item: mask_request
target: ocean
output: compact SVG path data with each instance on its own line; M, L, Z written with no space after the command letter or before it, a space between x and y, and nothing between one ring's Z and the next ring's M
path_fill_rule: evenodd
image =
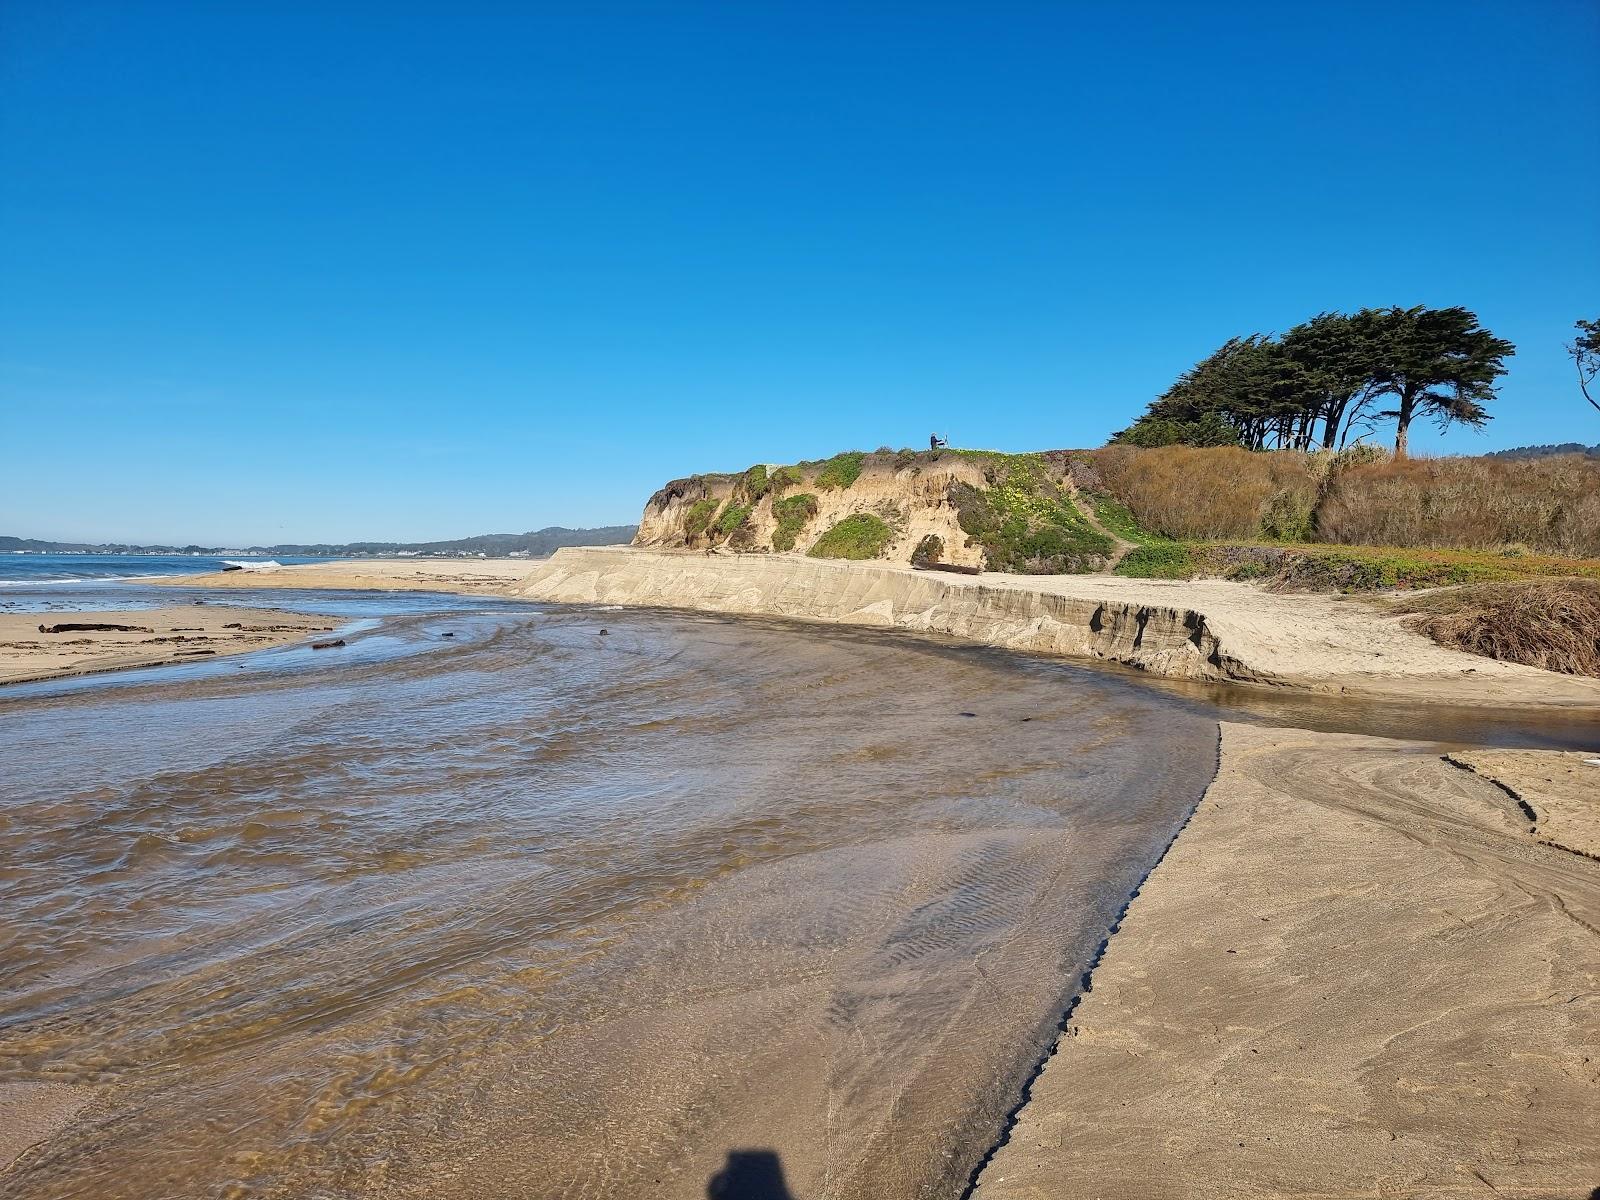
M117 581L145 577L195 575L219 571L226 565L260 566L276 562L282 565L320 561L315 558L287 556L275 559L262 556L146 555L40 554L0 552L0 587L75 582Z

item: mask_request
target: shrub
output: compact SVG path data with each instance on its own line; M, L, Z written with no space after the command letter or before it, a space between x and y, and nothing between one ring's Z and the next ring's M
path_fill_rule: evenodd
M1600 557L1600 460L1573 455L1527 460L1475 457L1400 460L1353 465L1332 474L1317 513L1318 534L1324 540L1337 543L1493 549L1508 545L1523 545L1548 553Z
M1126 554L1115 567L1115 573L1124 576L1143 578L1180 579L1188 578L1196 572L1189 546L1174 542L1159 542L1137 547Z
M1064 481L1065 465L1059 455L1021 454L963 450L951 452L980 466L990 487L983 490L961 482L951 483L949 494L961 528L968 536L968 545L982 545L986 567L991 570L1033 574L1080 573L1094 570L1114 552L1111 540L1091 525L1077 507Z
M1600 580L1600 562L1543 556L1507 557L1499 553L1426 548L1256 545L1213 543L1187 546L1195 561L1195 573L1240 580L1261 579L1275 590L1355 592L1438 587L1557 576L1578 576Z
M772 487L765 465L759 464L747 469L742 476L740 486L744 496L752 504L758 503Z
M929 534L922 538L912 553L910 561L913 566L925 566L940 562L943 556L944 546L943 538L936 534Z
M809 552L810 557L857 560L875 559L881 557L885 548L893 538L893 532L883 520L872 514L860 513L845 518L831 527L818 539Z
M777 525L772 537L772 546L775 551L786 552L793 549L799 534L818 511L817 496L807 493L803 493L773 501L772 509Z
M704 534L710 525L713 516L720 506L720 501L712 497L707 497L692 504L685 516L685 533L691 540Z
M730 535L747 521L753 508L751 504L739 505L730 502L719 518L716 527L719 533L725 537Z
M768 478L769 488L772 492L777 493L802 484L805 478L805 472L798 466L785 466L772 471Z
M919 456L916 451L909 449L902 449L895 454L893 466L896 471L917 467L919 463Z
M1093 506L1097 519L1103 527L1124 540L1139 545L1167 540L1156 537L1139 525L1127 507L1110 495L1100 493L1087 496Z
M1435 592L1395 605L1397 611L1414 614L1406 623L1444 645L1482 655L1564 673L1600 676L1600 581L1578 579L1553 579L1490 584Z
M1176 445L1155 449L1115 446L1092 452L1095 469L1110 494L1125 506L1140 526L1162 536L1175 539L1249 538L1309 533L1309 516L1317 503L1318 485L1310 455L1298 452L1252 452L1236 447L1201 448Z
M863 452L852 451L835 455L824 463L816 476L815 483L818 488L823 491L846 488L852 485L860 475L863 462L866 456Z
M1314 538L1314 509L1316 493L1310 489L1286 488L1273 493L1268 499L1260 523L1261 535L1270 539L1289 542L1305 542Z

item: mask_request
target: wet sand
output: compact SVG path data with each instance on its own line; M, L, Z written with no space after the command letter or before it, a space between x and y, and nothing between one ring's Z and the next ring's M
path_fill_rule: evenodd
M275 610L190 604L150 609L99 611L38 611L0 613L0 684L4 684L173 663L236 654L287 644L336 627L326 618ZM51 627L64 623L133 626L131 630L70 630L47 632Z
M1225 725L1220 773L1190 822L1130 907L1002 1149L981 1175L978 1200L1056 1200L1061 1197L1498 1196L1583 1199L1600 1177L1600 862L1538 841L1517 801L1490 782L1443 761L1439 747L1380 739ZM1522 775L1552 776L1571 756L1518 752ZM1570 801L1600 808L1600 786L1586 779Z
M845 630L770 629L680 615L517 609L411 614L352 637L347 652L195 680L117 681L0 699L0 734L24 768L9 779L0 838L7 921L0 925L0 1083L64 1085L91 1099L0 1177L3 1197L349 1196L700 1199L733 1153L766 1152L796 1198L878 1198L957 1194L992 1140L1116 913L1197 800L1215 764L1215 723L1127 683L1065 668L1032 673L987 652Z
M1454 752L1446 760L1491 780L1516 801L1530 823L1531 835L1543 842L1600 860L1600 732L1596 733L1591 752L1548 753L1523 750L1482 750Z

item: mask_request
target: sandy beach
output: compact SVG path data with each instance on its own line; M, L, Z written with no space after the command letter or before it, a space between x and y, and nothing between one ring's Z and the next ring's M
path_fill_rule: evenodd
M1436 748L1407 742L1224 725L1220 773L1186 828L1133 901L1009 1136L980 1177L980 1200L1056 1200L1061 1197L1480 1196L1587 1198L1600 1175L1600 1078L1595 1034L1600 1018L1600 862L1541 842L1517 802L1495 783L1446 763ZM1565 772L1566 755L1521 753L1521 779ZM1589 811L1600 811L1600 766L1580 764Z
M196 659L236 654L283 645L335 627L330 618L265 609L181 605L152 609L87 612L63 611L0 614L0 684L192 661ZM105 629L69 628L95 625L124 627Z

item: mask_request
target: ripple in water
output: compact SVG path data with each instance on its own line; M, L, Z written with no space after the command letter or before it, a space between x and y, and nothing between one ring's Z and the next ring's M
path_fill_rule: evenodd
M526 609L405 614L373 632L384 652L265 669L33 694L0 707L9 771L0 805L0 1087L44 1081L87 1089L88 1107L0 1178L4 1196L705 1197L708 1180L738 1163L770 1163L797 1199L952 1194L992 1140L1114 915L1196 801L1214 766L1216 724L1196 711L1085 672L1025 670L993 655L838 631L780 629L641 612L580 613Z

